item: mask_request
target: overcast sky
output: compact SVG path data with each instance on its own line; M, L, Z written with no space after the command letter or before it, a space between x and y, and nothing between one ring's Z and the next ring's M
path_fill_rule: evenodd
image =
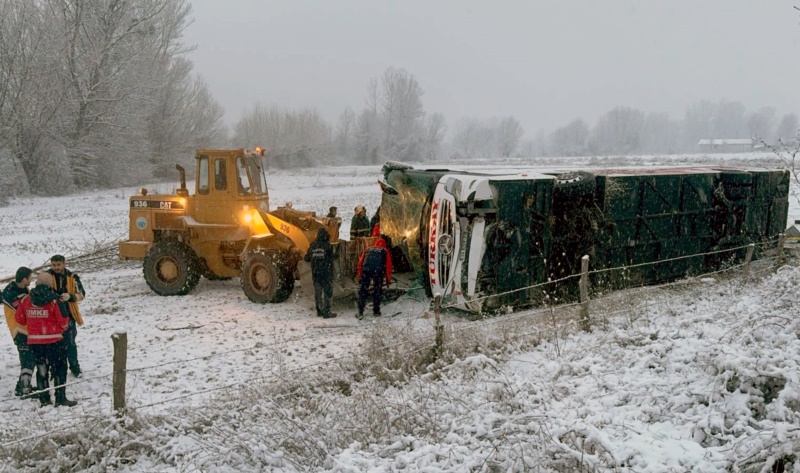
M525 1L429 0L382 1L378 0L191 0L195 22L187 29L186 41L198 48L189 56L226 112L226 121L233 125L254 102L295 108L314 107L332 123L348 104L358 112L363 106L368 80L394 65L414 74L425 91L423 99L426 111L445 113L451 131L459 118L516 115L530 137L541 127L549 131L581 116L592 124L598 116L619 104L648 111L665 111L680 119L688 105L701 99L742 101L749 111L765 105L774 106L779 114L800 111L800 13L793 8L800 0L529 0Z

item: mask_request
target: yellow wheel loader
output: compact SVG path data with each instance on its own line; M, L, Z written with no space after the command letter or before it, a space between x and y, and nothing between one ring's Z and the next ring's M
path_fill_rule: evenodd
M173 195L149 194L145 188L130 199L129 239L119 243L119 258L129 260L142 260L144 277L149 287L157 294L166 296L187 294L197 285L201 276L211 280L239 277L245 294L251 301L259 303L282 302L292 294L297 278L305 288L310 286L310 272L302 259L321 227L327 229L337 254L335 296L353 293L355 286L353 279L359 254L375 239L338 240L341 219L318 218L314 212L297 210L287 206L270 211L268 188L262 166L263 151L258 148L254 151L236 150L196 150L195 192L192 196L186 186L185 170L179 165L180 187Z

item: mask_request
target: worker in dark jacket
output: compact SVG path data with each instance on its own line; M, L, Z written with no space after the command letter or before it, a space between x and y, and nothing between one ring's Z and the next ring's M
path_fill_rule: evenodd
M327 229L321 227L317 233L317 238L309 247L304 259L311 264L312 276L314 285L316 310L318 316L325 318L335 318L337 314L331 312L331 307L334 257L333 247L329 242L329 237Z
M62 314L70 319L69 328L64 335L68 365L69 369L75 377L81 377L82 371L79 363L76 343L77 329L76 325L83 325L83 320L77 304L85 298L85 292L79 277L65 267L65 257L61 255L55 255L50 259L51 267L47 272L53 276L54 290L60 296L59 307Z
M371 228L369 222L369 220L366 215L366 208L362 205L358 205L355 209L355 214L351 222L350 235L351 240L355 238L364 237L369 237L371 234Z
M370 227L372 236L380 236L380 205L377 209L370 221Z
M74 406L78 403L67 399L65 392L67 369L66 351L64 336L69 327L69 319L62 314L57 303L58 297L52 289L53 282L53 276L46 272L38 274L36 287L20 303L15 314L15 319L18 324L28 327L28 343L35 360L37 372L37 387L40 392L39 398L42 405L50 405L50 399L48 374L52 377L55 391L55 406Z
M14 392L15 396L28 396L31 391L31 381L35 365L33 356L28 345L28 336L27 327L16 322L15 315L17 308L24 297L29 294L29 287L33 273L31 269L26 267L21 267L16 270L15 280L9 283L2 292L2 300L6 321L14 343L17 349L20 363L20 373Z
M380 308L380 304L384 282L388 285L391 283L392 271L392 260L385 241L379 237L373 247L366 249L359 259L357 276L360 280L360 287L358 297L358 311L357 318L363 318L364 309L366 305L367 296L369 295L371 286L373 305L373 316L377 317L381 315Z

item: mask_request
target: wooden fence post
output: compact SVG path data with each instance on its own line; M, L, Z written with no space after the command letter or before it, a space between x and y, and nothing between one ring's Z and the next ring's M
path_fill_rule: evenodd
M441 300L442 298L440 294L436 294L434 299L435 311L435 341L434 354L437 359L441 355L443 350L444 334L444 328L441 322L440 314L441 310Z
M581 310L580 311L580 320L581 328L585 331L590 331L589 314L588 283L589 255L584 255L581 260L580 293Z
M744 265L744 274L746 280L749 277L750 271L750 264L754 250L755 246L753 243L749 244L747 249L746 254Z
M125 391L126 379L127 351L127 333L123 331L117 331L112 336L114 350L113 359L113 373L112 380L113 388L112 392L113 408L118 414L122 414L126 407Z
M786 262L784 247L785 243L785 234L781 232L778 236L777 259L778 265L781 266L785 264Z

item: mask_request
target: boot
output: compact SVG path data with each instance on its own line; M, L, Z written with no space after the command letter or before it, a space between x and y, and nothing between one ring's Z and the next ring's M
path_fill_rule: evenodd
M18 380L18 381L15 387L14 394L17 397L19 397L23 395L23 389L21 381Z
M51 398L49 392L40 392L38 396L40 403L41 407L43 407L51 405Z
M65 397L62 398L56 401L55 406L58 407L64 406L69 407L73 407L77 405L77 401L70 400Z
M67 399L66 394L65 396L65 391L61 390L57 390L56 394L56 398L55 405L57 407L63 406L70 407L76 406L78 402Z

